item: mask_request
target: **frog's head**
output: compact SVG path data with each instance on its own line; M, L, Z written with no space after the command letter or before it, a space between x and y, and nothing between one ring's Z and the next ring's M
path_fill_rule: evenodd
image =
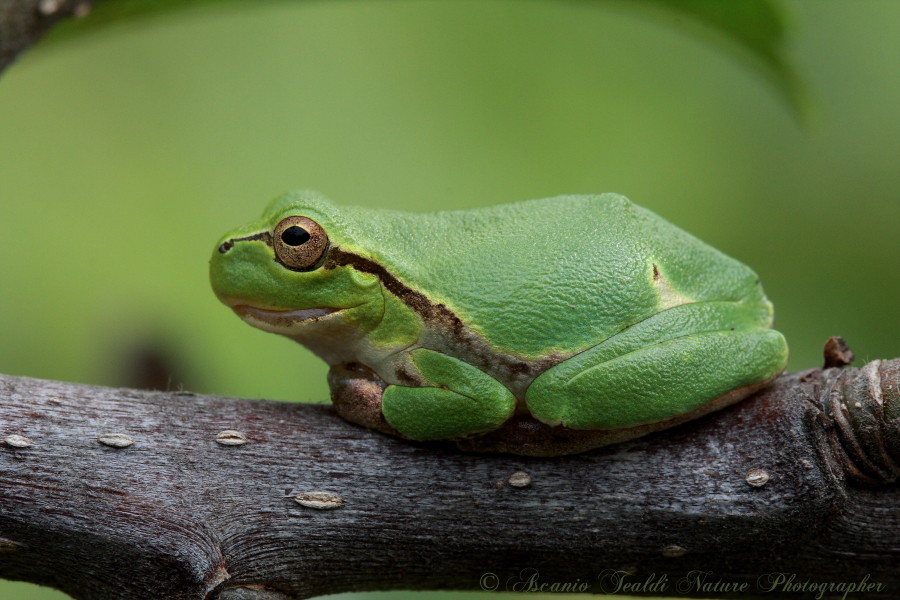
M218 298L252 326L291 337L304 343L318 332L350 329L362 333L377 325L384 312L381 285L377 276L333 259L346 235L346 225L337 206L315 192L301 191L284 195L271 202L259 220L228 233L218 242L210 263L211 283Z

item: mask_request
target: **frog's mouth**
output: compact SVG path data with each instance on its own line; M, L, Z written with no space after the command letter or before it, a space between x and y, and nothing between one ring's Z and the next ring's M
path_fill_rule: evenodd
M252 325L257 322L278 328L289 328L300 323L317 321L340 311L340 309L328 307L288 310L279 310L263 309L247 305L236 305L231 307L237 315Z

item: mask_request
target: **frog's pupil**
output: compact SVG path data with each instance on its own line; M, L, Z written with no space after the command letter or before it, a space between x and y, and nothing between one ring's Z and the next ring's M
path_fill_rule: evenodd
M299 246L307 242L311 237L308 231L301 227L295 225L284 230L281 235L281 238L284 243L290 246Z

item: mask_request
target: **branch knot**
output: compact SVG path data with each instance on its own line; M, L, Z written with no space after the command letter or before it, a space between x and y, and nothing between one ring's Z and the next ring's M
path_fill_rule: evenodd
M832 448L845 476L856 482L871 485L882 485L894 482L900 477L900 457L896 454L900 445L900 390L897 383L900 376L900 359L888 361L875 360L859 370L828 369L823 374L828 382L820 400L832 424L830 432Z

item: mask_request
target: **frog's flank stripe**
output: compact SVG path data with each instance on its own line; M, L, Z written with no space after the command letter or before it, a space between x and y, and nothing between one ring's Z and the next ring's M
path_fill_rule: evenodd
M368 259L353 253L344 251L335 245L329 252L329 258L324 267L328 269L337 266L350 266L360 271L376 275L385 287L396 296L426 319L440 319L445 320L456 334L460 333L464 327L462 320L443 304L435 304L423 294L413 290L401 282L381 265Z
M427 296L410 288L399 280L381 265L371 260L356 254L342 250L334 245L328 252L328 258L323 267L328 269L340 266L349 266L361 271L377 276L386 289L427 320L443 322L453 333L454 337L470 349L469 351L477 355L482 355L485 364L501 363L507 372L520 375L534 374L535 367L524 361L491 352L481 338L469 330L455 313L444 304L432 302Z

